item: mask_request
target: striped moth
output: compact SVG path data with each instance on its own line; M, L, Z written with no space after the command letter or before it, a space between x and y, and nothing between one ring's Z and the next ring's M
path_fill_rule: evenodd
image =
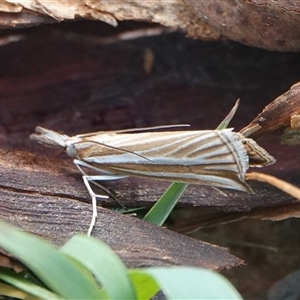
M245 181L245 174L250 166L259 167L275 163L275 159L252 139L246 138L240 133L235 132L231 129L213 130L183 130L155 132L154 129L177 127L182 125L176 125L114 131L104 131L77 135L72 137L49 130L38 126L30 138L40 143L55 147L63 148L70 157L74 158L74 163L83 175L83 180L92 199L93 209L93 214L88 233L90 235L97 218L96 197L108 198L106 196L96 195L90 186L90 182L119 179L129 176L136 176L153 178L162 180L205 185L248 192L252 190ZM83 168L95 171L100 175L87 175Z

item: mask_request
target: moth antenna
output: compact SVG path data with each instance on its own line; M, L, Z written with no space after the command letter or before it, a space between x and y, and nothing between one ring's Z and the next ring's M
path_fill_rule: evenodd
M127 129L115 131L113 132L118 133L123 133L132 132L132 133L136 132L152 130L166 129L171 128L189 127L192 125L188 124L176 124L174 125L163 125L148 127L135 128L131 129Z
M188 124L176 124L174 125L162 125L150 127L134 128L130 129L126 129L114 131L106 131L104 132L107 133L126 133L130 132L131 133L147 131L154 130L172 128L189 127L192 125ZM98 132L87 133L85 134L78 134L77 137L87 137L102 133L105 131L96 131Z
M96 186L98 187L105 192L115 200L123 209L126 208L116 197L113 193L108 190L107 188L100 184L95 181L91 180L90 182ZM76 162L75 164L82 174L83 175L89 176L88 175Z

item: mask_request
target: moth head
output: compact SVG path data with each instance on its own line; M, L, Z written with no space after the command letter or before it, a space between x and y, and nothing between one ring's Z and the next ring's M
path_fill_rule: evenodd
M63 148L66 152L68 156L72 157L76 157L76 149L75 147L76 143L80 142L81 138L74 136L76 137L70 137L64 134L62 134L39 126L35 128L35 133L30 136L30 139L42 144L53 147Z
M73 158L77 157L77 153L76 144L82 142L82 139L76 136L72 137L68 137L68 138L65 142L65 150L68 156Z

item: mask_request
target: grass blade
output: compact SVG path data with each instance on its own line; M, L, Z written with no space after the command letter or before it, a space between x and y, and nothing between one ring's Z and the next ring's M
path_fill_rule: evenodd
M143 272L142 271L141 273L139 269L130 269L128 272L131 279L133 285L134 285L137 296L137 299L144 299L142 300L151 299L158 292L159 292L160 288L159 286L153 278L149 275Z
M74 258L78 261L90 271L101 284L107 294L109 299L135 299L136 297L135 292L128 275L126 267L119 257L105 244L95 238L84 235L74 235L61 249L62 252Z
M36 296L39 299L64 299L53 293L46 289L27 280L21 275L16 273L11 270L6 268L0 267L0 280L10 284L10 286L12 286L26 293L24 298L21 299L37 299ZM28 294L36 297L31 297L27 296L26 295ZM0 294L2 293L2 289L0 286ZM20 298L15 295L14 298Z
M57 294L67 299L102 299L102 294L100 289L91 275L86 272L82 272L82 268L79 268L78 264L55 247L46 242L41 239L19 230L12 226L0 221L0 247L9 252L23 263L48 287Z
M187 188L188 184L183 183L173 182L159 200L158 202L153 205L153 206L145 216L143 219L147 221L157 225L162 226L167 218L170 214L177 203L181 196Z
M142 272L152 277L159 286L162 291L168 299L223 299L242 300L241 296L226 278L215 272L209 270L190 267L176 267L174 268L150 268L141 270L137 270L137 272Z
M239 106L240 102L240 100L238 99L235 104L231 110L224 119L218 126L216 129L218 129L218 130L227 128L229 124L234 116Z

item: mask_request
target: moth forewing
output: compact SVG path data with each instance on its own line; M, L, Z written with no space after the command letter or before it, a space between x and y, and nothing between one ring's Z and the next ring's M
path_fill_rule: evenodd
M225 130L185 131L165 132L157 132L126 134L111 134L97 135L84 139L75 145L76 152L79 159L99 169L99 172L104 171L114 174L119 174L133 176L151 177L163 180L210 185L218 187L235 189L244 191L249 189L244 182L244 175L248 168L248 156L238 134L227 129Z
M117 132L101 132L82 134L72 137L37 126L35 134L31 135L31 139L47 145L64 148L67 154L74 158L74 162L82 174L84 182L92 198L93 208L93 215L88 234L92 231L97 216L96 197L107 197L94 194L89 182L104 180L114 180L129 176L148 177L163 180L207 185L219 188L225 188L244 191L252 191L245 181L245 175L250 165L261 166L274 163L275 159L271 156L253 140L246 138L241 134L228 129L216 130L145 132L145 128L134 130L125 130ZM85 173L84 168L95 171L100 175L90 175Z

